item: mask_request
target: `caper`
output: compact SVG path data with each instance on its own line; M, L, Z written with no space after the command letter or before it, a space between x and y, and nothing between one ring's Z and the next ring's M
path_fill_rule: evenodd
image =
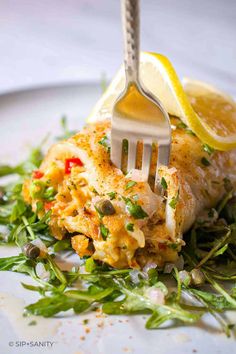
M200 285L204 284L205 280L205 277L203 273L200 269L195 268L193 269L192 269L190 273L192 282L192 284L196 286L200 286Z
M113 205L110 200L106 199L102 199L96 203L95 206L98 212L102 215L111 215L115 214L115 209Z
M40 248L33 244L29 242L30 243L26 243L22 248L22 252L26 255L25 256L31 259L36 259L40 254Z

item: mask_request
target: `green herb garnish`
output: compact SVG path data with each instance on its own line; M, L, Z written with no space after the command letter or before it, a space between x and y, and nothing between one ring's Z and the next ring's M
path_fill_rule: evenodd
M108 152L110 152L110 142L107 136L105 135L98 143L104 147L107 151Z
M169 205L171 208L175 209L177 204L179 200L179 191L178 191L175 197L174 197L170 200Z
M137 184L138 183L134 181L130 181L126 184L125 189L126 190L127 190L131 188Z
M178 123L176 127L180 129L186 129L187 127L187 125L183 122L179 122L181 123Z
M65 250L72 250L71 245L71 240L69 239L62 239L64 240L60 240L56 242L53 246L54 251L55 253L58 252Z
M188 127L184 122L181 122L175 126L180 129L184 129L187 134L195 136L197 135L190 129Z
M105 225L101 223L100 225L100 229L101 235L104 241L105 240L106 240L109 234L109 229L105 227Z
M209 154L207 155L212 155L214 152L216 150L207 144L203 144L203 150Z
M134 224L133 223L130 223L126 224L126 229L129 231L133 232L134 230Z
M205 157L202 157L201 159L201 163L205 166L207 167L211 165L210 161Z
M168 188L167 183L164 177L162 177L161 180L161 185L164 190L167 190L167 186Z
M110 200L112 200L116 198L117 193L115 192L110 192L106 194L109 196Z
M136 203L134 203L131 199L127 198L124 198L126 205L127 210L131 216L132 216L136 219L143 219L149 215L143 210L141 206Z

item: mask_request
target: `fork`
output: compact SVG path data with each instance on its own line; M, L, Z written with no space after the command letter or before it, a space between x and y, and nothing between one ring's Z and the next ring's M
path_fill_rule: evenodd
M114 164L121 169L122 161L122 148L124 140L128 140L128 153L127 170L128 172L136 167L137 142L143 142L142 161L142 174L145 181L148 181L152 152L152 144L158 144L158 154L154 188L156 192L160 187L160 181L158 169L162 164L168 166L170 153L171 141L171 128L168 114L157 97L156 97L144 87L139 78L139 38L140 34L139 15L139 0L121 0L122 19L124 36L124 64L126 80L125 88L116 101L113 108L111 123L111 159Z

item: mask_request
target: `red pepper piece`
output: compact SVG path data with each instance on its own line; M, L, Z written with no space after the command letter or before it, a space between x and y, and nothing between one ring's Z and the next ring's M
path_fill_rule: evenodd
M34 179L39 179L43 177L44 175L44 173L43 172L39 170L35 170L34 172L33 170L32 177Z
M50 201L52 202L45 202L44 204L44 208L46 212L50 210L51 210L51 209L55 203L55 201Z
M158 245L159 249L165 251L167 249L167 245L163 243L159 243Z
M77 166L83 166L83 165L82 161L78 158L69 158L65 160L65 174L70 174L71 172L72 167Z

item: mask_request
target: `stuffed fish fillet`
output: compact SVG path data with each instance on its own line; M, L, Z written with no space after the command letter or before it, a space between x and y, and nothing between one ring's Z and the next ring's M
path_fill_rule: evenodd
M200 140L188 130L184 129L177 118L171 118L172 128L172 147L170 164L168 168L164 166L159 171L163 188L165 191L164 195L155 194L148 183L144 181L140 170L136 169L125 175L111 163L109 151L110 121L103 121L89 126L73 137L56 144L50 149L39 170L32 174L32 178L25 181L23 190L24 198L32 207L35 212L39 201L43 202L43 209L37 212L41 218L47 210L51 210L50 226L52 235L58 239L71 238L72 246L79 256L91 256L95 259L106 263L116 268L133 267L139 267L149 262L154 262L159 266L163 266L165 262L173 262L177 260L179 251L184 243L182 238L184 234L204 211L215 206L225 193L225 181L228 177L232 184L236 185L236 152L205 151L204 147ZM151 174L155 175L155 154L159 153L154 149L151 170ZM49 202L45 195L45 191L53 191L53 196Z

